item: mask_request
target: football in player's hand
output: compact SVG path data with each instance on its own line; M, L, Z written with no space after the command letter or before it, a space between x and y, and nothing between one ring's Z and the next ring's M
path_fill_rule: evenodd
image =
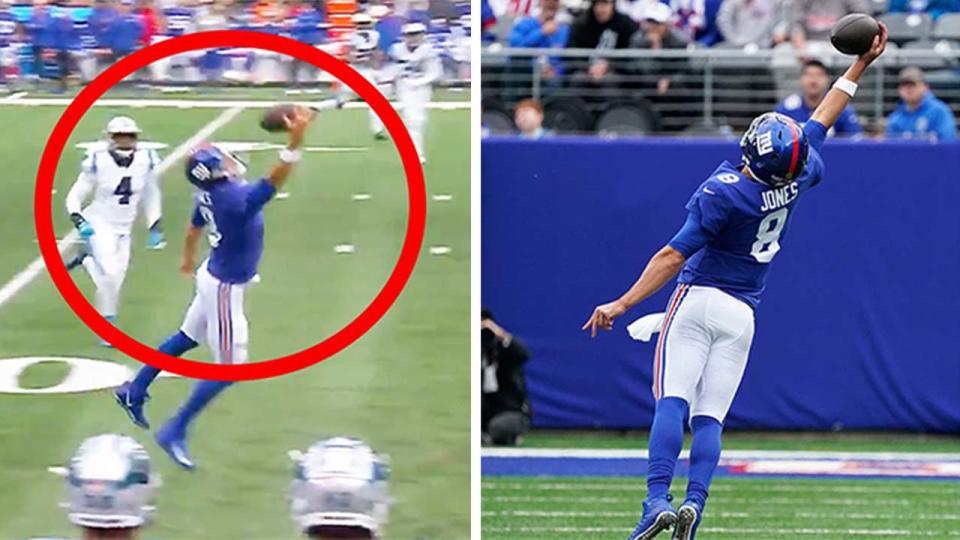
M841 18L831 30L831 43L841 53L858 56L869 51L875 37L879 33L880 29L878 22L868 15L861 13L852 13Z
M261 127L268 132L279 132L287 130L286 118L293 117L297 106L290 104L275 106L266 110L261 121Z

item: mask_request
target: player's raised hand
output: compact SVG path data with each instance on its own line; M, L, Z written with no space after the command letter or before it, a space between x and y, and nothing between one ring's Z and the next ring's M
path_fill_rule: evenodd
M303 141L305 131L310 122L316 117L316 112L306 107L301 106L297 106L292 113L284 118L286 125L288 136L288 148L292 149L296 149L300 147Z
M885 51L888 39L888 30L885 24L879 21L879 32L875 37L870 49L859 57L860 59L868 64L873 62L877 58Z
M590 329L591 337L595 337L597 333L598 328L608 331L612 329L613 325L613 320L623 314L626 310L625 306L618 300L617 300L596 307L587 322L582 326L582 330Z

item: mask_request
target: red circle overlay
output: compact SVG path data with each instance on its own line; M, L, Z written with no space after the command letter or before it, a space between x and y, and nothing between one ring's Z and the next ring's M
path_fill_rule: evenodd
M162 370L193 378L233 381L252 380L287 374L322 361L349 346L374 326L398 298L414 269L423 240L426 217L426 199L423 173L415 147L401 119L387 100L374 86L348 65L315 47L287 38L258 32L225 30L189 34L160 42L140 50L120 60L87 85L66 109L50 135L38 168L34 207L37 235L42 257L55 284L65 300L79 317L98 335L131 357ZM100 96L131 73L165 57L193 50L218 47L263 49L294 57L328 72L354 90L379 116L397 146L406 176L409 212L406 232L400 255L392 272L382 289L355 319L327 339L312 347L280 358L248 364L222 365L179 358L162 353L133 339L104 319L81 293L69 276L59 251L53 227L51 211L52 191L56 169L68 139L82 117Z

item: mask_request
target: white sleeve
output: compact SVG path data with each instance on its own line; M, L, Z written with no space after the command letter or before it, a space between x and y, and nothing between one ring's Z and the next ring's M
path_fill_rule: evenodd
M145 224L148 229L162 217L162 196L160 191L156 168L159 161L157 154L154 150L150 150L149 153L151 168L145 183L144 191L141 202L141 207L144 213Z
M91 152L86 157L82 163L81 167L81 171L72 187L69 191L66 200L66 207L68 214L79 213L81 212L84 201L95 188L96 184L96 174L95 153Z
M430 85L439 78L442 72L442 67L440 59L435 50L432 50L425 55L428 56L424 59L425 67L424 74L410 81L414 86L426 86Z

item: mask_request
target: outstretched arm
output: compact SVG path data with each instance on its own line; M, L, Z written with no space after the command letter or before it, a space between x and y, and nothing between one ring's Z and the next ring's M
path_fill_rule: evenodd
M880 31L874 40L870 50L860 56L847 70L842 78L834 85L814 112L810 119L823 125L829 130L835 123L848 104L854 93L862 75L870 64L884 52L887 42L888 33L886 27L883 23L879 23Z
M286 118L288 139L287 147L280 154L280 162L272 169L270 174L267 178L267 182L277 189L281 188L287 180L295 165L300 159L300 148L302 144L306 128L315 117L316 113L308 108L298 106L292 115Z
M683 266L686 259L680 251L668 245L659 250L650 260L641 275L629 290L616 300L596 307L592 315L583 326L582 330L590 329L591 337L595 337L598 329L611 330L614 320L633 306L652 295L677 274Z

